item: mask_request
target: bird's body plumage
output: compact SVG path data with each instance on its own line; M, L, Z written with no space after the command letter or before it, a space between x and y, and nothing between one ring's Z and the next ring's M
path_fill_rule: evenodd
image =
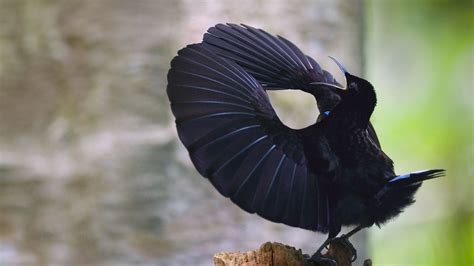
M293 44L285 39L248 26L228 25L219 24L209 29L204 36L203 43L190 45L180 51L171 63L171 68L168 74L168 94L176 121L179 137L189 152L192 161L199 173L208 178L218 191L243 209L272 221L311 230L329 233L330 238L339 234L342 225L370 226L375 223L379 225L400 213L402 209L413 202L413 196L423 180L434 176L441 171L419 173L415 176L396 179L391 159L382 151L375 131L369 120L376 104L375 91L369 82L346 73L347 89L343 90L330 73L322 69L317 62L303 53ZM278 118L265 91L277 89L300 89L313 95L317 102L320 114L316 123L304 129L294 130L284 125Z

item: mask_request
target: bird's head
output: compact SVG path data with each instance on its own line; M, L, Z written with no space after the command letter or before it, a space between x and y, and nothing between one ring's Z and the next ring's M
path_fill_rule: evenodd
M374 88L371 83L366 80L351 74L347 70L343 65L334 58L330 57L338 66L344 74L346 79L346 88L347 90L342 99L344 101L351 106L365 113L370 117L375 107L376 103L376 94Z

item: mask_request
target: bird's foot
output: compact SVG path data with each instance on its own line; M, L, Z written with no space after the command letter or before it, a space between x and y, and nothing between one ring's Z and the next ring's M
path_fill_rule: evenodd
M342 237L338 237L331 240L329 244L331 245L334 244L338 244L342 246L351 252L351 262L354 262L357 258L357 251L349 240L345 235L340 236Z
M335 260L328 258L324 257L319 253L317 252L310 257L308 256L310 255L305 254L305 257L310 261L316 264L317 265L337 266L338 266L338 264Z

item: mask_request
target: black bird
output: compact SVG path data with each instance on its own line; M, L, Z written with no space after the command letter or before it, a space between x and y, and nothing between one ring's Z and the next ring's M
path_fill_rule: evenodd
M369 120L376 105L376 96L373 86L367 81L351 74L336 61L346 76L346 90L330 74L321 68L318 63L286 39L246 25L219 24L209 29L204 35L202 43L190 45L180 51L172 61L168 76L167 92L176 122L179 137L189 152L192 162L201 175L208 178L220 193L248 212L255 213L268 220L314 231L328 233L328 238L312 257L317 260L323 248L336 238L343 226L357 226L354 230L339 238L348 242L347 238L359 230L375 224L379 226L397 215L406 207L414 202L414 194L424 180L444 175L444 170L439 169L416 172L404 175L395 175L392 161L382 150L374 129ZM315 96L320 114L315 124L299 130L289 128L280 121L272 107L265 90L277 90L282 89L300 89Z

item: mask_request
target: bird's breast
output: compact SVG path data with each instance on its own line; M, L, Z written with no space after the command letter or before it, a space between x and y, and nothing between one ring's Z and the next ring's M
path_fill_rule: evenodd
M373 142L369 137L366 130L362 129L356 129L351 131L341 132L337 134L331 134L327 135L330 144L332 149L343 165L347 167L353 167L357 166L361 164L373 162L378 158L380 154L380 150Z

